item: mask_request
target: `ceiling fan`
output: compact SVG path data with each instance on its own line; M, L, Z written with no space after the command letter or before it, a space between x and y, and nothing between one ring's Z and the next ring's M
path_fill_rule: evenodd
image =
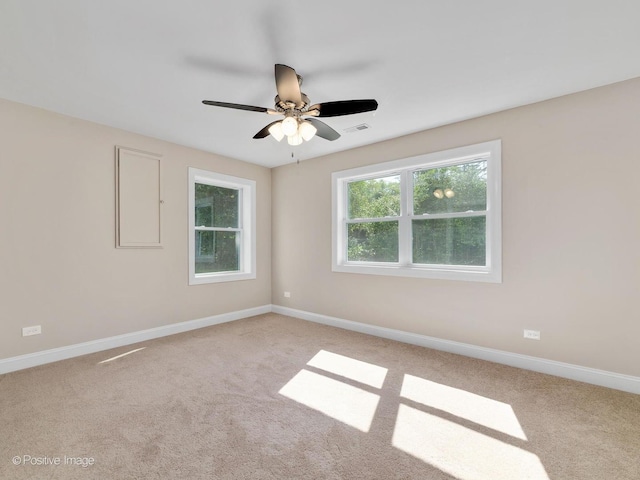
M373 111L377 109L378 105L377 101L373 99L337 101L310 105L309 99L300 89L303 78L292 68L282 64L275 64L275 78L277 93L275 100L275 109L232 103L204 100L203 103L207 105L278 115L284 115L284 119L275 121L266 126L254 135L253 139L261 139L270 135L280 142L286 135L289 145L300 145L303 140L308 141L315 135L328 140L333 141L339 138L340 134L328 125L314 117L333 117Z

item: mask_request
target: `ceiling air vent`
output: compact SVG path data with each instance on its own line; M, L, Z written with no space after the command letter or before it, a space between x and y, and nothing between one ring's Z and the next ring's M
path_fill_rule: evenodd
M361 124L344 129L345 134L346 133L351 133L371 128L368 124L364 123L362 124Z

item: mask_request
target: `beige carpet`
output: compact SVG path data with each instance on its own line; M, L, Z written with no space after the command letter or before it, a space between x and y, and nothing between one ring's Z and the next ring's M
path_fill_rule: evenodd
M461 480L640 479L640 396L394 342L274 314L269 314L0 376L0 478L5 479L375 479L457 479Z

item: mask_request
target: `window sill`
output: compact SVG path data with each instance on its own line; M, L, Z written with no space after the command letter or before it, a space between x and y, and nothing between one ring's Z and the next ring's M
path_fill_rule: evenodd
M495 283L502 283L501 271L492 271L483 267L456 267L444 266L440 268L436 267L403 266L391 264L392 265L377 264L373 265L355 264L334 264L331 271L342 273L365 274L402 277L465 281Z
M256 279L256 274L254 273L232 272L234 273L222 273L198 274L189 278L189 285L194 285L226 282L246 280Z

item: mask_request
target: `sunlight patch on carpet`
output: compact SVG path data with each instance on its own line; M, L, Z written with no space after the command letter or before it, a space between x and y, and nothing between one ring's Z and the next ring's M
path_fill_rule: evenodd
M300 370L278 393L359 430L363 432L369 431L380 397L374 394L348 384L305 370Z
M401 397L440 410L522 440L528 440L512 408L509 404L504 403L463 390L451 387L410 375L405 374L401 391Z
M450 421L405 405L400 404L392 440L393 446L461 480L549 480L541 461L535 454L480 433Z
M334 374L377 388L381 388L387 373L387 369L373 364L323 350L321 350L306 364Z
M125 353L109 358L98 363L102 364L110 362L121 358L140 351L145 349L147 347L143 347L141 348L135 349Z

